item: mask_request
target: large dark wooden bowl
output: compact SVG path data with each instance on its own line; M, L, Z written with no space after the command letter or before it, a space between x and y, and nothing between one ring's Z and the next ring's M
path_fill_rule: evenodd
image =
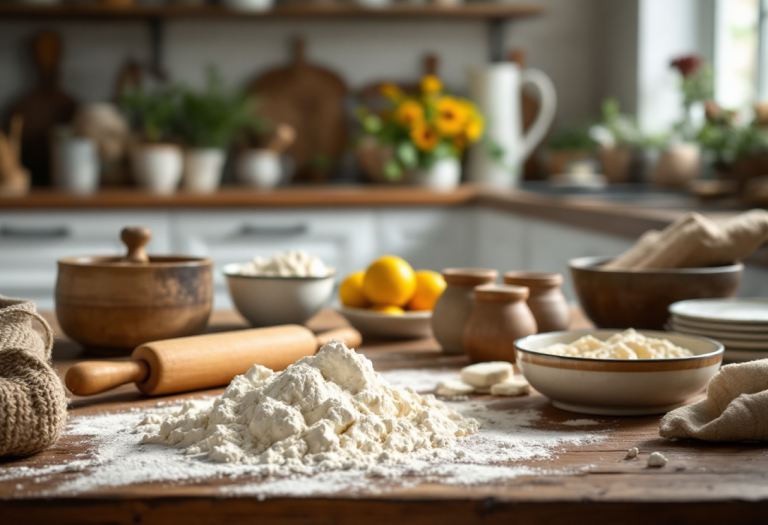
M629 328L663 330L668 318L668 306L675 302L688 299L735 297L743 272L743 264L701 268L663 269L632 271L600 269L602 265L611 261L611 257L586 257L570 260L569 264L574 288L584 312L597 327L622 329Z
M147 229L124 229L124 241L128 238L129 252L127 257L86 256L59 259L56 289L56 312L59 324L67 336L87 347L91 353L103 355L128 355L134 347L152 341L188 336L199 334L205 329L211 312L213 295L212 259L178 256L148 257L143 249L151 234ZM135 238L126 237L126 232Z

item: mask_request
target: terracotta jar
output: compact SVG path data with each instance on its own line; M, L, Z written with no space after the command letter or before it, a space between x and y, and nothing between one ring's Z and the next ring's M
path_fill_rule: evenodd
M498 271L491 269L469 268L452 268L443 270L443 276L446 282L447 286L434 308L431 321L434 335L446 354L464 354L463 334L465 325L474 306L474 288L479 285L491 283L498 277Z
M519 271L505 273L503 277L504 283L510 285L529 287L530 294L527 303L536 320L539 333L568 330L570 322L570 310L565 297L560 289L563 282L563 276L557 273Z
M538 333L534 316L526 303L529 293L528 289L520 286L500 285L491 284L480 286L475 289L476 304L464 329L464 347L472 362L501 361L515 362L514 341L519 338Z

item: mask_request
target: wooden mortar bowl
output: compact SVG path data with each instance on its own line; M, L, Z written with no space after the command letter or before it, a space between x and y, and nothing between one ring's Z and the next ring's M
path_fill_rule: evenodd
M668 308L672 303L686 299L735 297L743 272L743 264L701 268L656 269L629 271L625 270L604 270L599 267L613 259L609 257L585 257L570 260L569 264L574 288L585 314L597 327L622 329L629 328L664 330L669 315Z
M58 260L58 275L56 287L56 311L59 324L68 337L87 347L93 353L104 355L128 355L133 348L147 342L201 334L206 326L212 309L213 285L211 259L178 256L148 257L142 248L152 234L146 229L125 229L122 238L129 246L128 257L87 256L66 258Z

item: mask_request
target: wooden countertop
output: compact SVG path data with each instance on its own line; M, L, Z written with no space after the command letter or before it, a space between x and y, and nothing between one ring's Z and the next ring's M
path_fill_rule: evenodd
M390 524L394 522L444 525L448 523L600 523L621 524L674 523L764 523L768 514L768 448L763 444L738 445L664 441L658 437L658 416L621 418L601 417L601 428L609 430L609 438L597 444L582 446L565 445L554 459L514 463L537 467L545 472L477 486L461 486L414 482L412 486L361 496L341 493L326 497L310 496L302 498L270 497L263 499L225 495L219 489L232 480L210 479L180 483L148 483L96 490L75 496L39 496L39 492L63 482L68 473L51 474L17 487L17 480L2 478L7 467L26 466L31 468L68 463L79 454L89 454L88 444L64 437L54 448L30 458L0 462L0 515L3 523L140 523L144 524L267 523ZM377 370L431 367L460 367L467 363L464 358L443 356L433 340L365 343L359 350L372 360ZM154 406L159 399L142 398L134 386L126 386L92 398L73 397L70 416ZM508 400L509 411L522 408L539 410L542 416L537 428L562 430L560 423L580 416L554 409L546 398L534 392L530 396ZM636 445L645 456L652 451L661 451L671 462L663 469L648 469L643 460L625 461L625 450ZM55 363L61 374L81 356L79 347L60 338L54 350ZM217 312L212 321L212 330L232 329L245 326L234 312ZM328 310L311 321L312 329L328 329L344 322ZM191 398L220 393L221 389L162 399ZM547 469L569 468L574 474L545 473ZM588 323L578 314L573 326L584 327Z

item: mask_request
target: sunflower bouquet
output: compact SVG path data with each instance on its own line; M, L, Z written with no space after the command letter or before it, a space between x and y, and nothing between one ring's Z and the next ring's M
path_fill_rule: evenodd
M398 180L407 172L417 170L428 170L438 161L444 159L459 159L466 148L482 137L484 126L483 118L476 106L468 100L445 94L440 79L432 75L426 75L420 82L419 92L414 95L406 94L394 84L382 85L381 92L391 107L379 114L360 108L358 115L364 133L375 138L379 145L391 148L392 153L384 168L384 173L388 180Z

